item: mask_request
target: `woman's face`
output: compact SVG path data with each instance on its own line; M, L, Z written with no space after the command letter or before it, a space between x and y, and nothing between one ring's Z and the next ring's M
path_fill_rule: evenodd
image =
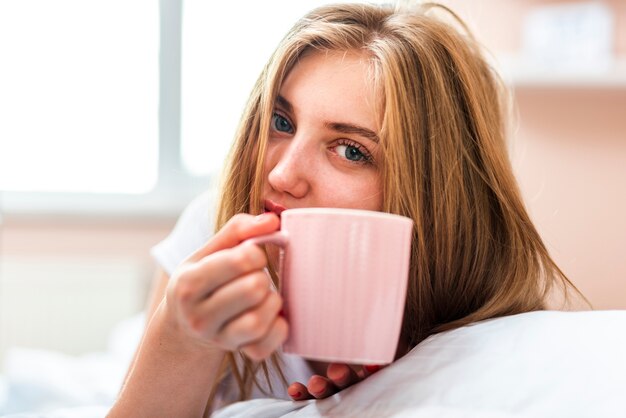
M379 119L376 113L376 96L369 72L367 57L356 52L319 52L302 57L286 78L282 86L274 109L264 167L264 210L279 213L284 209L307 207L334 207L376 210L382 210L382 200L378 143Z

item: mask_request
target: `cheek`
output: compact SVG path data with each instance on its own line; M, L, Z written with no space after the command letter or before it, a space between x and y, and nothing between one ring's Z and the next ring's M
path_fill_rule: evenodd
M369 210L381 211L383 208L383 196L381 183L379 175L377 176L368 183L368 190L366 190L365 195L369 197L363 203L367 206L363 208Z
M271 146L273 145L269 144L267 146L263 163L263 170L264 178L266 178L269 172L276 162L277 155L276 146Z
M326 195L329 201L329 206L379 211L382 210L382 191L380 177L377 173L368 173L368 175L348 176L342 179L334 179L326 181Z

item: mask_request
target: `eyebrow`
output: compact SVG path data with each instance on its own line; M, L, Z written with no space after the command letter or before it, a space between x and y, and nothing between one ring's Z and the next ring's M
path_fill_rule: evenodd
M286 111L290 113L293 113L293 107L289 101L282 96L280 95L278 95L276 100L281 107L285 108Z
M334 123L325 123L325 126L333 130L341 133L350 134L354 134L359 135L363 137L376 143L380 142L377 134L372 130L356 125L345 123L332 122Z
M377 134L373 131L369 129L356 125L347 123L337 122L328 122L324 123L325 127L340 133L349 134L354 134L359 135L363 137L376 143L379 143L379 138ZM289 101L282 96L278 95L276 100L278 104L282 107L288 112L293 114L293 107Z

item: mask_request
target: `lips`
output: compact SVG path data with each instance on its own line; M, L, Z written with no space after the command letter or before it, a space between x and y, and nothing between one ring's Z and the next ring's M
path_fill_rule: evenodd
M272 212L279 216L280 217L282 212L287 209L287 208L279 204L268 199L267 198L264 202L264 208L266 212Z

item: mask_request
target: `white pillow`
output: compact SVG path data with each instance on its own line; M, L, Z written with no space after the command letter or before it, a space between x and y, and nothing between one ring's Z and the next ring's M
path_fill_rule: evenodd
M324 400L294 402L270 399L262 399L237 403L216 412L213 417L320 417L324 416L393 417L568 417L626 417L626 311L555 312L546 311L529 313L489 320L429 337L404 357L360 383Z

